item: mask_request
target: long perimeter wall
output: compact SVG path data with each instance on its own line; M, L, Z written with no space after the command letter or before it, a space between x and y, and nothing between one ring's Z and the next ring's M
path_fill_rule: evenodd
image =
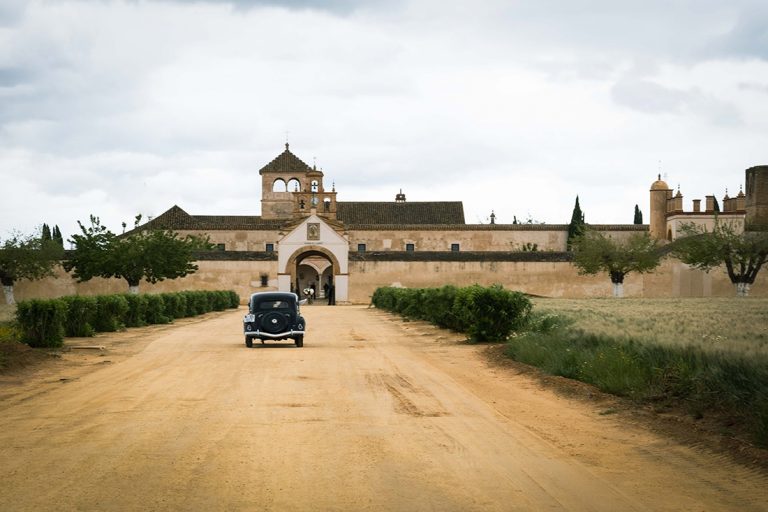
M434 258L430 261L391 254L386 257L351 258L349 264L350 302L369 304L371 295L378 286L432 287L450 284L462 286L476 283L486 285L498 283L508 288L539 296L570 298L597 297L611 297L612 289L608 275L580 276L571 263L558 254L519 254L515 261L505 261L498 254L492 259L479 261L468 255L452 258L447 254L445 262ZM253 292L277 289L277 261L260 259L239 260L228 254L227 259L214 259L198 261L199 271L182 279L165 281L155 284L141 282L140 291L152 293L193 289L231 289L237 291L243 301ZM708 273L690 269L676 260L668 259L654 273L644 275L630 274L625 281L625 297L735 297L735 291L722 268ZM20 281L15 287L15 299L48 298L75 294L88 295L126 292L128 287L124 280L97 278L85 283L77 283L60 268L56 277L37 281ZM764 271L751 291L751 296L768 297L768 278ZM267 286L261 286L265 278Z

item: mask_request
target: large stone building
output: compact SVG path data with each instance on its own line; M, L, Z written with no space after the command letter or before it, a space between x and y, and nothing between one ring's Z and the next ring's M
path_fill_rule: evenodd
M536 224L466 224L462 202L409 202L401 190L391 202L339 202L335 186L328 188L322 172L300 160L286 145L285 150L259 171L262 180L261 215L224 216L191 214L175 205L140 228L170 228L182 234L206 235L220 249L201 256L198 272L185 278L141 287L146 291L176 290L185 288L234 289L244 298L252 292L277 289L300 291L313 285L321 298L329 284L334 287L337 302L367 303L376 287L387 285L428 286L498 283L534 295L554 297L590 297L611 295L611 285L606 276L581 276L570 262L570 255L566 250L568 225ZM638 232L647 232L661 240L675 239L682 224L692 222L712 228L716 216L742 230L746 224L768 226L768 165L746 170L746 190L722 200L722 212L713 196L692 202L692 208L685 210L681 191L674 192L660 177L650 188L650 221L648 225L589 225L619 239ZM735 292L724 272L714 271L707 274L668 258L656 272L643 275L630 274L625 282L625 294L637 297L681 297L732 296ZM18 298L124 291L124 281L98 279L78 284L62 272L60 279L18 283ZM760 276L752 291L754 295L768 295L765 276Z
M478 278L484 267L569 264L566 251L567 225L466 224L462 202L408 202L401 190L392 202L338 202L335 186L328 188L321 171L309 166L291 152L287 143L285 150L259 171L262 183L261 216L213 216L191 215L176 205L148 223L145 227L168 228L185 233L206 235L224 252L218 257L250 261L275 262L261 269L258 280L249 279L253 289L301 290L314 285L320 297L331 284L339 301L364 300L378 284L433 285L451 282L462 284L486 280ZM709 195L702 210L700 200L694 200L692 211L684 212L682 192L674 193L660 177L650 188L650 225L595 225L591 226L620 238L635 232L649 231L659 239L674 239L682 223L691 222L712 226L716 212L716 199ZM756 218L765 218L767 209L765 200L740 193L734 198L724 197L721 217L743 230L748 204ZM755 179L753 189L764 190L768 167L755 167L746 172ZM542 289L528 290L548 295L559 295L552 288L558 281ZM527 277L521 274L518 281L525 282ZM433 269L424 276L424 267ZM701 294L709 292L702 287Z

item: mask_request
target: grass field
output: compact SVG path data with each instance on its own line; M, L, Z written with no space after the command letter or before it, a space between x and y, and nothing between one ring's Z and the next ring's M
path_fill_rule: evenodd
M620 339L633 338L639 341L647 341L665 345L694 345L710 351L727 351L745 354L768 354L768 299L740 299L730 298L686 299L534 299L535 310L569 318L574 322L573 327L588 332Z

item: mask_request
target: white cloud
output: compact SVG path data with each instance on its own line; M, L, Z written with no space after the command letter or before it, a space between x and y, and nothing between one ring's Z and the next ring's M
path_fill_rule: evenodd
M495 210L501 223L528 217L555 223L568 222L576 193L591 223L629 223L636 202L646 212L647 190L659 167L690 198L737 188L745 168L766 162L765 142L768 131L768 64L762 43L762 11L756 1L611 2L520 1L442 2L431 0L391 2L149 1L29 1L0 10L0 153L0 178L4 192L0 210L0 234L41 224L59 224L67 235L93 212L114 230L140 212L157 216L175 203L192 214L257 214L261 186L257 171L280 152L288 130L292 150L310 165L314 157L337 188L340 200L391 200L401 186L411 200L464 200L467 220L473 223Z

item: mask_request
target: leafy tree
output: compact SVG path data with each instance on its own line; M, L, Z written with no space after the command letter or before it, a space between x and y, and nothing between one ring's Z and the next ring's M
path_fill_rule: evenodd
M634 219L633 223L637 225L639 225L643 224L643 218L642 211L640 210L638 205L636 203L635 208L634 215Z
M681 226L682 236L673 242L671 252L684 263L707 272L713 269L724 265L731 282L735 285L737 296L742 297L748 296L749 290L761 268L768 258L768 231L750 231L737 233L732 224L723 222L716 218L713 230L709 232L704 228L691 223Z
M571 250L575 239L582 235L585 230L585 217L580 207L578 194L576 198L571 220L568 227L567 250Z
M15 232L11 237L0 243L0 281L3 287L7 304L15 304L13 287L17 280L34 280L53 275L53 269L63 256L63 249L50 239L44 240L44 235L25 235Z
M138 287L142 279L150 283L182 277L194 272L199 268L194 263L194 252L201 250L206 250L212 247L208 240L200 237L189 235L182 237L170 230L144 230L140 229L141 215L135 217L134 229L122 235L116 235L100 224L99 217L90 216L91 225L86 227L78 221L81 233L74 235L71 240L75 247L74 253L65 264L65 270L73 272L73 276L80 282L87 281L95 277L111 278L112 277L126 279L131 293L138 293Z
M573 263L582 275L593 275L607 271L613 284L613 297L623 297L623 284L625 276L631 272L644 273L653 271L660 263L661 255L657 241L651 238L648 233L634 233L625 241L616 240L600 232L592 230L587 230L573 241L574 256Z
M46 241L50 241L52 240L52 236L51 231L48 225L44 223L42 226L42 231L41 240Z

